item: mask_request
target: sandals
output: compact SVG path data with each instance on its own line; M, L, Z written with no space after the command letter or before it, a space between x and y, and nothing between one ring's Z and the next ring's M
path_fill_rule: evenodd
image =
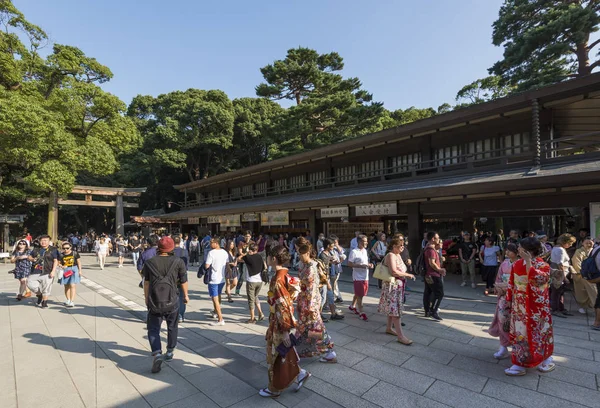
M393 331L390 331L386 330L385 333L389 335L397 336L397 333L392 330Z
M556 367L555 363L551 362L549 363L544 363L540 364L537 368L538 371L542 373L547 373L553 371Z
M413 344L413 341L409 339L404 340L398 339L397 342L404 345L411 346L409 345Z
M259 391L259 395L262 397L269 398L278 398L281 394L282 393L277 393L271 392L268 388L264 388Z
M324 357L321 357L318 361L321 363L337 363L337 357L330 358L328 359Z
M248 324L256 324L257 320L255 319L250 319L245 322Z
M230 296L228 299L228 303L234 303L234 301Z
M298 380L298 383L294 391L294 392L298 392L303 386L306 381L312 376L310 372L306 371L306 373L303 378Z
M259 316L257 320L259 321L263 321L265 319L265 315L263 314L259 315Z
M518 366L516 366L518 368L512 368L515 367L514 364L512 367L505 369L505 374L508 376L522 376L526 375L527 372L526 369Z

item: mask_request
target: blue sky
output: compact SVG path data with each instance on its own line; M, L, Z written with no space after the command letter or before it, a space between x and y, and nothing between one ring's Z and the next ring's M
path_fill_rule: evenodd
M157 95L175 90L194 88L223 90L232 98L255 95L254 87L263 80L259 69L275 60L284 58L287 50L299 46L314 48L321 53L336 51L345 59L343 75L360 77L364 87L389 109L436 106L446 102L453 103L456 92L464 85L487 75L487 69L502 56L502 49L491 45L492 22L496 19L502 0L383 0L371 1L349 0L220 0L173 0L169 2L154 0L12 0L29 20L45 29L53 42L77 46L109 67L114 72L114 79L103 87L129 103L136 94Z

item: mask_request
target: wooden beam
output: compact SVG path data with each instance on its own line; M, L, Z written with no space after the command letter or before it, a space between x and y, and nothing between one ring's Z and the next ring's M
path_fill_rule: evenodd
M133 197L138 197L148 189L144 188L123 188L109 187L87 186L75 185L71 192L71 193L76 194L96 195L113 196L119 195Z
M59 199L58 202L59 205L89 206L94 207L116 207L117 203L116 201L93 201L79 200ZM35 204L48 204L48 198L29 198L26 203ZM133 203L123 202L123 207L130 208L139 208L139 203Z

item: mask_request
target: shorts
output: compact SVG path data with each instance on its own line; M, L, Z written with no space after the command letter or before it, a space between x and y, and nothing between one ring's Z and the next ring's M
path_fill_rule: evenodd
M354 286L354 292L355 296L360 297L362 297L367 296L368 292L369 282L367 281L355 281L353 282Z
M248 301L249 308L251 309L253 308L262 288L263 284L262 282L246 282L246 289Z
M208 284L208 290L210 298L220 296L221 294L225 284L225 282L218 284Z
M48 274L44 275L36 274L31 274L28 279L27 284L28 288L35 294L40 294L43 296L48 296L51 294L52 286L54 278L50 278Z

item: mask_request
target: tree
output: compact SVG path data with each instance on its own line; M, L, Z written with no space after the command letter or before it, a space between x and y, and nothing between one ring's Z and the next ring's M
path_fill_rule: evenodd
M501 76L490 76L485 78L474 81L460 89L456 96L456 101L459 102L458 107L464 107L500 98L506 96L510 93L511 88L507 85L503 85Z
M282 122L283 130L280 134L276 156L290 154L343 140L376 130L384 110L381 103L373 102L371 94L361 89L362 85L358 78L345 79L338 73L344 66L342 57L338 53L319 54L314 50L300 47L288 50L286 58L275 62L262 68L261 72L266 82L256 86L257 95L274 100L290 99L295 101L296 105L288 109L286 117Z
M600 40L590 43L590 34L597 32L600 21L600 0L506 0L500 10L498 19L493 23L493 43L497 46L504 46L504 58L489 69L490 74L501 76L503 83L516 86L518 91L534 88L558 82L570 78L588 75L600 64L600 58L590 63L590 55Z
M234 114L235 114L232 146L229 150L229 156L228 165L229 169L238 169L268 161L272 155L275 141L281 128L280 123L285 113L285 109L275 102L262 98L240 98L233 101Z
M146 161L155 161L157 166L186 172L190 181L198 180L223 171L226 165L225 158L227 150L232 145L234 116L233 105L225 93L219 90L208 90L189 89L185 92L177 91L161 95L156 98L149 96L136 96L130 105L128 115L135 120L138 128L144 135L144 146L142 150Z
M52 53L45 59L40 58L37 49L47 39L46 34L38 27L28 22L9 0L0 0L0 119L0 196L4 212L21 203L27 191L45 194L50 191L55 191L62 195L67 194L72 188L80 174L103 175L111 174L117 170L119 155L131 150L139 144L139 134L132 121L124 116L126 105L117 98L103 91L97 84L109 80L112 76L110 70L75 47L55 44Z

